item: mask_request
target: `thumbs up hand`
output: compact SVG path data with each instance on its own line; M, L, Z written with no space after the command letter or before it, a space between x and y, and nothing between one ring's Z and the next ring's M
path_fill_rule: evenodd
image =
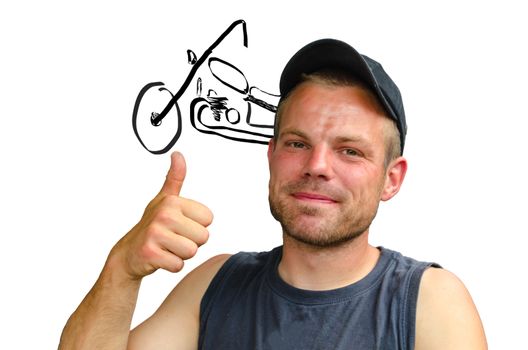
M182 154L175 152L171 155L171 165L162 188L158 195L149 203L139 223L135 226L115 245L110 254L109 261L111 261L131 279L139 279L154 272L160 268L173 272L178 272L183 268L184 260L191 258L196 254L198 247L207 241L209 234L206 228L211 224L213 217L212 213L205 205L179 196L186 174L186 163Z

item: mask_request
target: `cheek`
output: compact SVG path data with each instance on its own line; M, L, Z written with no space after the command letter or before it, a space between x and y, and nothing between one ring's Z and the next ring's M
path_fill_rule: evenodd
M345 188L356 197L365 197L378 196L381 188L382 189L385 182L381 174L361 166L351 168L350 166L339 169L340 179L343 186Z
M280 192L280 190L284 185L293 181L296 179L296 174L298 173L292 165L292 162L282 159L284 160L279 161L275 158L270 164L269 192L278 195Z
M280 186L280 183L285 181L284 176L282 173L281 169L277 168L274 168L274 169L270 171L270 175L269 186L270 191Z
M270 173L269 182L269 186L270 192L273 188L277 187L278 182L280 181L281 175L281 167L276 164L277 163L272 161L271 163L270 161L270 170L269 175Z
M300 168L301 160L299 156L295 156L291 154L285 153L279 153L275 155L271 158L270 165L270 175L278 179L286 178L295 174L298 168Z
M385 185L385 179L384 174L378 174L380 173L372 175L371 181L369 183L369 192L370 196L378 202L381 200L382 193L384 189Z
M360 187L365 182L368 177L367 172L363 165L357 164L352 165L344 163L337 163L334 166L335 172L338 176L341 182L345 187L349 188L353 188Z

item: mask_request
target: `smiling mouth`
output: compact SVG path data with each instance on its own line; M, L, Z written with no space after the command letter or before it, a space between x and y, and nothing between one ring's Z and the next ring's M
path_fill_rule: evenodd
M299 200L308 202L332 204L337 203L337 201L329 197L320 194L314 193L301 192L297 192L292 194L293 197Z

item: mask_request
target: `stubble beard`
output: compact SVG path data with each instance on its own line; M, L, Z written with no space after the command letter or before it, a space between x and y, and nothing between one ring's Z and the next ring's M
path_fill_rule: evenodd
M284 235L298 242L314 248L326 248L335 247L347 244L353 241L367 232L377 212L378 205L369 205L361 201L353 207L347 206L337 215L334 213L333 217L325 217L325 211L317 207L299 204L295 205L289 204L292 202L280 198L276 198L270 191L269 200L270 209L273 216L281 225ZM316 227L301 223L298 217L303 216L320 217L320 222ZM304 187L304 184L298 183L284 186L280 193L292 193L299 189Z

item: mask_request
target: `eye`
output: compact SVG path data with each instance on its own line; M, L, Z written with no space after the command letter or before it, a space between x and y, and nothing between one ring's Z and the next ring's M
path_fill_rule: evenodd
M342 149L342 153L347 156L353 157L360 156L360 153L356 150L351 148L347 148L343 150Z
M303 142L297 141L291 141L287 143L287 147L288 146L292 148L305 148L306 146Z

